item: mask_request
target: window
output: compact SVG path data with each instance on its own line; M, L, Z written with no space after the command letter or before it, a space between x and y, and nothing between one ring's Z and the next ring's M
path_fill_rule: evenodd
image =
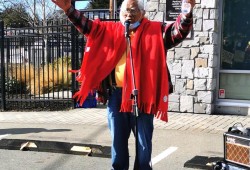
M223 23L223 37L222 42L221 65L221 69L240 70L250 70L250 0L224 0Z
M223 16L222 39L221 54L220 69L220 73L219 88L225 92L221 97L219 94L219 98L239 100L250 100L250 0L224 0Z

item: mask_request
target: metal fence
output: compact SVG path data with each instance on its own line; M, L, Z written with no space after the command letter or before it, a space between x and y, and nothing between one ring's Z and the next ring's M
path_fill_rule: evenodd
M37 27L21 28L16 29L12 28L5 28L3 22L0 22L1 71L0 83L1 92L0 96L1 110L38 109L41 110L58 110L75 107L77 105L72 98L72 94L78 89L78 85L75 80L75 75L70 74L69 70L74 69L79 69L82 58L85 41L84 37L78 33L72 24L66 19L63 19L55 21L47 21L41 24ZM109 10L85 10L84 13L90 19L94 19L99 18L103 20L117 20L115 19L109 19Z

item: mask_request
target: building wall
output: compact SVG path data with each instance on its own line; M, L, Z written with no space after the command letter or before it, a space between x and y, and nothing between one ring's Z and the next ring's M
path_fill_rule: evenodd
M170 49L167 54L167 59L168 65L171 75L172 81L174 85L174 93L170 95L169 111L178 112L198 113L207 114L213 113L217 93L216 89L219 63L219 43L220 39L219 10L219 0L196 0L196 4L193 10L194 20L193 29L187 39L174 48ZM151 20L155 20L162 21L166 8L166 0L148 0L146 4L147 17Z

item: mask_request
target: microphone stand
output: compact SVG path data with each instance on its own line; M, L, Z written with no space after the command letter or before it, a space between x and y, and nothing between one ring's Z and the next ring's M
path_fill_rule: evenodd
M135 145L136 152L134 168L134 170L139 170L139 164L138 160L139 156L139 149L138 130L138 118L139 114L138 103L138 89L136 87L135 79L134 66L132 54L131 43L130 34L129 36L128 30L125 34L125 36L127 39L127 40L129 47L130 62L132 71L133 87L132 93L131 95L131 99L133 99L133 113L135 116L135 139L136 147Z

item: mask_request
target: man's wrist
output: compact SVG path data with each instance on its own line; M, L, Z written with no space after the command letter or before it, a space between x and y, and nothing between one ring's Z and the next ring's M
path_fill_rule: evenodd
M192 19L193 18L192 9L189 13L185 14L183 14L184 19Z
M181 14L181 22L188 24L192 23L193 21L193 15L191 12L188 16L184 14Z
M186 14L181 14L181 17L183 21L187 23L191 23L193 18L192 10L190 13Z
M75 9L73 5L72 5L65 11L64 11L67 16L69 16Z

